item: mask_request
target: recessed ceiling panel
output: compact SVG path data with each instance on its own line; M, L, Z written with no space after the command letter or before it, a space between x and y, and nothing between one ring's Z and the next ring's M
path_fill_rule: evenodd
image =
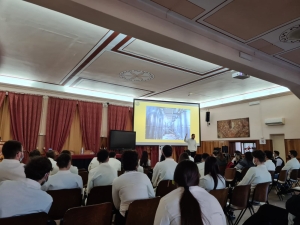
M284 51L285 50L263 39L257 39L259 40L255 40L255 41L248 44L250 46L268 54L271 55Z
M294 63L299 65L300 67L300 48L298 49L296 49L288 52L278 56L280 56L280 57L290 61Z

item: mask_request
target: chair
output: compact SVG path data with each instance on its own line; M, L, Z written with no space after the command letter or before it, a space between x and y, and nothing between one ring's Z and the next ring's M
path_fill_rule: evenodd
M299 186L300 178L300 168L298 171L298 176L296 186Z
M237 225L240 221L246 211L248 207L249 196L250 194L250 189L251 185L240 185L242 186L237 186L233 189L232 196L230 200L229 206L227 207L226 211L233 210L231 211L237 210L241 210L241 211L234 224ZM229 223L232 224L234 223L228 218Z
M299 169L293 169L290 174L289 184L291 187L293 183L297 183L298 179L298 173Z
M260 202L264 202L268 204L268 191L270 183L268 182L264 182L266 183L261 183L257 184L255 188L253 193L251 202L249 204L249 210L252 216L255 213L254 210L253 206L255 202L259 202L260 205Z
M240 180L242 180L250 168L251 167L245 167L247 168L243 168L243 169L240 176Z
M79 171L77 172L83 172L87 170L85 168L81 168L77 170Z
M215 197L219 202L222 208L225 209L228 197L228 193L229 189L227 188L223 189L210 190L212 191L208 192Z
M226 168L226 166L218 166L220 174L223 176L224 176Z
M109 186L101 186L93 187L90 192L87 199L86 205L92 205L99 204L107 202L109 202L113 203L112 196L112 185L107 185Z
M88 176L89 172L85 171L78 171L78 175L82 177L83 185L84 186L86 186L88 182Z
M118 171L118 176L121 176L124 172L125 171Z
M63 225L111 225L112 211L112 203L104 203L102 204L94 205L90 206L78 207L69 209L65 214L63 220Z
M54 220L58 220L63 218L66 211L71 208L81 206L82 198L81 189L77 188L78 189L67 189L57 190L47 191L48 194L53 198L53 202L49 212L48 215L50 219Z
M0 220L0 224L3 225L26 225L30 224L39 225L47 225L48 216L47 214L43 212L44 213L37 213L25 215L12 217L5 218L1 218Z
M280 192L280 188L284 186L286 182L287 178L287 170L281 170L279 174L279 176L276 182L276 188L278 192ZM282 200L283 200L282 194L278 194L279 199Z
M157 187L156 192L156 197L158 197L158 196L162 197L166 195L171 192L177 188L177 185L175 185L174 181L170 180L162 180L164 181L160 181Z
M268 195L270 193L273 187L274 178L275 174L275 171L267 171L270 173L272 181L270 184L272 186L269 188Z
M275 174L279 174L283 167L284 166L277 166L275 169Z
M160 197L155 197L157 198L139 200L133 201L129 206L126 219L126 225L141 225L139 224L148 225L153 225L156 212L160 199Z
M226 184L229 185L227 184L232 184L234 182L236 173L236 168L226 168L224 177L225 177Z

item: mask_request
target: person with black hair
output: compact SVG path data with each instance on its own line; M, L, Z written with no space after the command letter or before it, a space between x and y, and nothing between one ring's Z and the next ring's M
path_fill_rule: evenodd
M147 151L143 151L142 154L141 159L139 161L139 165L143 167L150 167L151 165L151 161L148 156L148 152Z
M87 193L89 193L92 188L98 186L103 186L112 185L114 179L117 178L117 170L110 165L109 162L111 159L109 158L109 154L107 150L101 150L97 153L97 157L99 164L99 165L89 171L88 181L87 188Z
M190 160L189 157L189 155L185 152L184 152L180 154L178 162L179 163L182 161L186 160Z
M51 190L71 189L78 188L82 189L83 187L83 182L81 176L71 173L70 169L71 165L71 156L67 154L60 154L57 159L57 165L59 169L59 171L55 174L49 177L48 181L42 186L42 190L46 191Z
M189 156L189 160L194 161L194 159L191 155L191 154L190 150L185 150L185 151L188 155ZM195 156L195 155L194 154L194 156Z
M200 177L200 181L199 186L203 188L209 192L209 191L213 190L226 188L226 182L223 176L220 174L219 169L217 163L217 161L215 157L208 157L205 162L205 175L204 177Z
M198 186L199 180L199 174L198 169L195 163L189 160L186 160L179 163L176 168L174 175L174 180L178 186L178 188L168 194L161 199L155 215L154 225L206 225L210 224L217 225L226 225L226 219L223 210L215 197L214 197L202 188Z
M0 183L0 218L10 217L43 212L48 213L52 204L53 200L51 196L42 190L41 191L41 186L47 181L52 167L50 160L45 157L33 157L24 167L25 169L26 179L22 180L14 181L8 180Z
M231 162L235 165L237 165L240 159L241 159L241 155L242 155L240 151L235 151L234 153L234 157Z
M238 185L246 185L251 184L251 191L252 193L257 184L262 183L268 182L272 182L272 178L271 175L264 164L265 160L265 154L263 151L259 150L256 150L252 152L253 158L253 163L257 166L255 167L251 167L247 172L244 177Z
M264 151L266 156L266 160L265 163L264 163L267 168L268 171L275 171L275 165L272 160L272 155L273 157L272 151L268 150L267 150L265 151Z
M78 174L78 168L75 166L71 165L70 169L71 173L79 175ZM70 151L68 150L64 150L59 154L69 154L72 160L72 155Z
M202 155L200 154L196 154L194 160L195 163L197 164L201 163L202 157Z
M57 167L57 162L55 160L55 154L53 150L48 150L46 153L46 157L49 159L52 164L52 172L51 170L50 175L52 175L56 174L59 170L58 165Z
M172 157L172 153L173 151L171 146L169 145L165 145L162 150L162 154L165 156L165 160L156 164L153 170L152 183L155 188L159 183L160 181L165 180L173 180L175 168L176 168L177 164Z
M0 183L1 181L10 180L24 180L25 178L24 168L24 164L22 163L21 162L24 156L22 145L20 142L14 140L10 140L10 141L5 142L2 148L2 153L4 157L3 161L1 162L0 163Z
M37 156L41 156L41 154L39 150L35 149L36 150L32 150L29 154L29 157L30 159Z
M109 160L108 162L111 166L112 167L116 170L119 171L121 171L121 162L117 159L116 158L116 152L112 151L111 151L109 153Z
M159 163L160 162L161 162L165 160L165 156L162 154L161 154Z
M293 169L299 169L300 165L298 160L297 159L297 151L295 150L290 150L288 156L290 159L282 169L283 170L287 170L288 172L288 179L290 178L290 174Z
M235 167L237 171L241 173L241 171L245 168L249 168L254 166L252 153L250 152L246 152L245 155L244 159L240 160L236 166ZM235 157L238 158L238 156Z
M227 159L226 159L221 151L216 151L218 150L214 151L213 150L213 155L217 160L218 167L219 166L227 166Z
M205 167L205 163L206 159L210 156L208 155L210 154L204 153L202 155L201 163L197 164L200 176L200 177L204 177L205 175L204 169Z
M121 225L125 224L125 215L131 202L135 200L152 198L155 196L153 188L151 183L147 175L143 173L137 172L138 162L138 155L136 151L125 151L122 155L122 161L125 172L120 176L115 179L112 184L112 196L114 205L118 211L116 215L115 224L117 225Z
M285 166L285 162L284 161L279 155L280 155L279 151L276 151L275 149L274 154L274 158L276 161L276 167L279 166Z

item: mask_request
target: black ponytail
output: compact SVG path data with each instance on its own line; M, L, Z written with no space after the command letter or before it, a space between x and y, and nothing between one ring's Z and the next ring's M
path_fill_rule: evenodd
M220 175L219 169L217 163L217 159L214 157L208 157L205 162L204 175L210 174L214 181L214 191L217 188L219 180L217 179L220 179L221 181L222 175Z

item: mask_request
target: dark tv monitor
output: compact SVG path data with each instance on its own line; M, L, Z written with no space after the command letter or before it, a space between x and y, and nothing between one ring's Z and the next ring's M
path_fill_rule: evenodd
M109 138L110 144L110 149L113 150L133 149L135 149L136 141L136 132L127 131L115 130L111 130L110 133L110 140Z

